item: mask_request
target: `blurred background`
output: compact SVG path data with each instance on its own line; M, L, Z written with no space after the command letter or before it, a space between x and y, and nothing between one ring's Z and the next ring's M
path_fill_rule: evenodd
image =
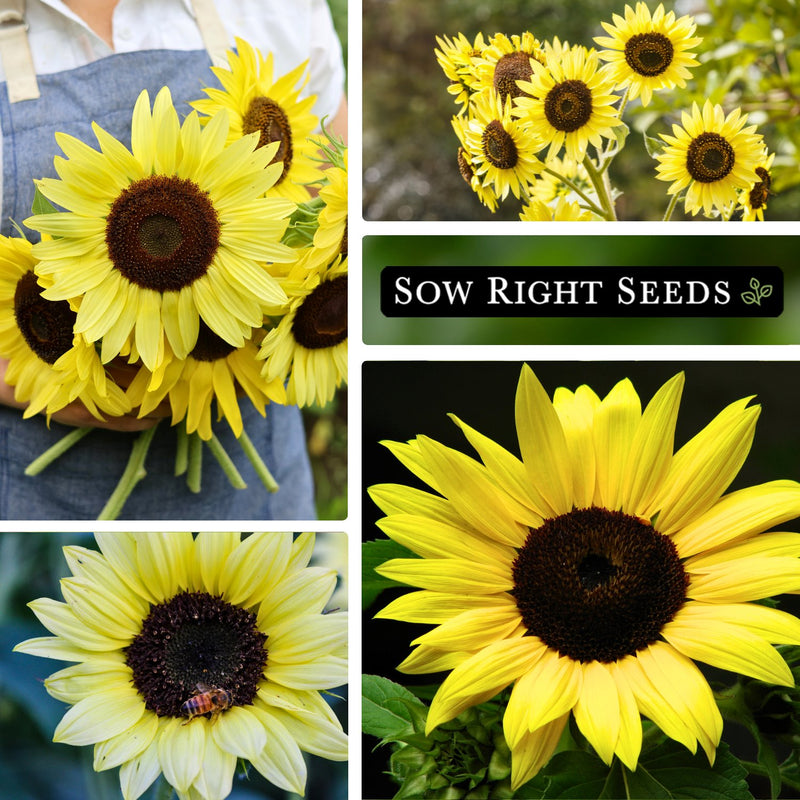
M363 238L364 295L363 310L364 341L369 344L800 344L800 268L796 262L800 237L790 236L493 236L471 237L441 236L384 236ZM614 266L687 266L708 265L738 267L773 265L781 267L784 275L784 313L778 318L441 318L386 318L380 312L380 271L387 266L449 266L536 266L603 265Z
M25 604L37 598L46 597L62 600L58 580L69 575L61 548L69 544L97 549L91 533L0 533L0 755L0 797L4 800L121 800L118 768L96 773L92 767L93 746L79 747L52 743L53 731L69 706L47 695L43 682L50 675L70 664L11 651L15 645L29 638L50 635ZM306 756L308 772L305 800L347 800L348 762L333 762L313 756ZM341 580L330 607L346 608L347 545L345 534L327 533L317 535L313 563L339 569ZM279 790L250 767L247 778L238 770L230 800L299 800L299 795ZM346 686L327 698L347 729ZM142 800L156 800L157 783L142 796Z
M501 3L484 0L363 0L363 183L364 217L368 220L463 220L518 219L519 207L512 197L494 214L481 205L458 171L456 163L457 140L449 122L457 109L446 89L448 83L435 58L436 36L463 34L471 41L482 31L487 39L499 31L510 36L529 29L539 40L566 39L572 44L594 46L593 37L605 34L600 23L624 12L625 0L505 0ZM800 16L793 0L667 0L664 7L680 15L692 13L704 40L697 51L703 57L686 89L657 94L643 114L637 100L629 106L625 119L635 127L610 170L612 184L624 193L616 202L619 219L661 220L668 203L665 182L654 179L654 162L645 151L642 133L656 137L658 133L670 133L672 123L680 121L680 111L709 98L729 111L738 106L748 113L770 148L778 152L773 168L775 196L769 200L766 216L768 220L797 220L800 214ZM672 219L684 219L681 204ZM657 4L654 0L647 3L652 12Z
M479 362L365 362L363 370L363 473L367 484L398 483L430 491L430 487L415 478L379 441L406 441L421 433L474 457L475 453L447 414L451 413L519 456L514 417L514 399L522 363L515 361ZM800 427L795 402L800 392L800 368L796 362L768 362L528 361L551 398L559 385L573 390L586 382L602 399L620 379L631 378L644 406L667 380L682 370L687 375L674 439L676 450L708 424L724 407L737 400L755 395L753 403L762 407L751 452L728 491L777 479L800 479ZM374 614L396 596L411 589L387 589L363 611L363 673L382 675L402 685L420 687L440 683L444 674L404 675L394 669L410 652L410 642L431 626L373 619ZM390 749L376 748L377 738L366 736L363 749L364 797L391 798L397 789L384 774ZM364 541L385 538L374 522L383 515L367 495L365 485L363 497ZM736 726L726 726L724 739L734 746L739 757L754 759L751 738ZM710 679L732 684L732 673L702 668ZM800 613L800 597L783 596L779 607ZM769 797L769 788L756 780L750 788L756 797ZM781 530L800 531L800 522L782 524Z

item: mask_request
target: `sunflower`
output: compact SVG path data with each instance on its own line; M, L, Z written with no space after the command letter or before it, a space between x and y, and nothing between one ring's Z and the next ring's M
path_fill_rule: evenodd
M476 70L477 78L475 91L484 91L493 90L504 101L508 98L512 99L525 94L518 84L519 80L529 80L532 74L531 59L544 63L544 51L541 44L530 31L525 31L521 35L515 34L509 37L499 32L491 37L488 44L482 51Z
M475 175L483 185L491 187L498 198L505 199L510 190L517 198L526 194L527 189L544 167L535 154L541 147L540 141L519 122L511 116L511 98L502 101L497 93L490 91L476 97L472 109L473 114L465 133L465 148L473 167Z
M314 183L319 177L315 146L307 140L318 124L318 118L310 111L317 99L314 95L301 99L300 95L308 81L307 63L303 63L288 73L275 79L272 52L265 57L245 40L235 38L237 53L227 52L229 68L211 67L224 89L205 88L207 97L189 104L201 113L212 118L221 108L229 111L230 123L227 142L232 143L244 135L259 132L259 147L278 142L277 150L272 153L270 163L281 163L282 169L274 183L268 190L269 195L280 196L303 203L310 196L303 184Z
M347 381L348 330L347 315L347 294L348 286L347 259L340 256L328 267L311 272L300 281L287 282L290 299L289 312L283 316L277 326L268 332L259 351L259 358L266 359L261 373L268 382L278 379L287 382L287 401L302 407L314 404L324 405L332 399L338 386Z
M26 239L0 237L0 354L10 360L3 379L15 389L15 400L28 404L22 416L27 418L43 411L49 416L75 400L80 400L95 418L102 420L104 415L119 416L131 410L123 392L108 376L93 346L81 335L73 332L76 316L67 301L51 301L44 299L35 272L37 264L30 244Z
M691 114L682 111L682 126L673 125L673 135L659 134L668 145L658 154L657 179L673 182L667 193L675 194L686 188L685 210L694 215L701 210L710 216L715 207L720 210L737 201L736 190L750 191L759 180L756 168L763 162L765 149L761 134L755 133L756 126L744 127L748 118L737 108L726 116L722 107L706 100L702 112L694 102Z
M699 65L692 52L687 52L701 43L703 38L693 37L696 27L693 18L687 15L676 19L675 12L665 13L663 5L659 4L652 16L645 3L637 2L635 12L629 5L625 6L624 19L618 15L613 15L614 26L603 21L602 25L610 37L595 37L594 42L610 50L600 51L599 57L611 64L610 74L618 87L628 87L631 100L641 95L642 106L648 106L654 91L677 86L683 88L691 74L687 67Z
M253 151L256 137L244 138L226 148L227 114L218 114L203 130L194 112L180 125L167 87L158 92L151 115L148 92L141 92L133 112L131 152L97 125L92 126L101 148L99 152L63 133L56 138L67 158L56 157L55 164L60 179L41 179L38 187L48 199L68 210L62 213L40 214L25 220L29 227L58 238L34 245L34 254L40 261L36 272L51 283L42 295L48 300L79 300L75 329L93 343L102 338L101 360L108 362L122 351L131 337L145 366L156 369L168 344L180 359L195 346L200 318L230 345L241 346L253 326L261 325L264 306L286 300L283 290L259 262L295 260L294 250L279 243L295 204L282 199L262 197L279 176L281 165L266 167L277 145Z
M739 204L743 211L742 221L764 221L764 213L769 195L771 194L772 178L770 170L775 157L775 153L770 153L755 170L758 180L754 186L749 191L743 190L739 192Z
M594 189L585 167L581 162L576 162L566 157L561 158L557 157L548 160L546 168L569 180L585 193L592 193ZM547 203L561 196L574 196L572 187L568 185L549 171L545 171L540 174L531 188L531 197Z
M447 89L448 93L454 95L455 103L462 106L459 113L464 113L469 103L470 98L477 90L476 86L477 80L476 68L480 58L486 46L482 33L478 34L472 44L462 33L458 33L452 40L446 36L435 38L439 48L434 50L438 63L450 82Z
M60 581L65 603L42 597L29 604L41 623L56 635L30 639L15 646L18 652L77 663L48 677L44 685L52 697L72 705L54 731L54 741L76 745L94 744L94 770L100 771L119 766L124 800L139 798L162 772L182 800L221 800L229 795L238 758L247 760L274 785L302 795L307 773L301 750L336 760L346 759L346 740L339 723L319 692L345 683L346 614L323 612L336 584L335 570L307 567L315 543L312 534L260 533L243 538L237 533L207 532L194 537L189 533L96 533L101 553L74 545L63 549L72 575Z
M520 220L527 221L589 221L597 219L590 211L581 209L577 201L568 199L565 195L560 195L555 203L550 205L532 197L530 202L524 206L519 216Z
M673 440L683 382L681 373L662 386L644 410L631 382L624 379L602 400L586 385L573 392L559 388L552 402L528 366L524 366L516 395L516 423L521 459L454 417L483 463L421 435L407 444L386 443L395 456L437 494L397 485L372 486L371 495L387 516L378 524L387 535L420 556L390 560L377 569L381 575L420 588L393 601L377 615L382 618L437 624L413 642L417 647L399 668L412 674L450 670L433 699L428 717L428 731L513 684L504 718L504 733L512 754L512 785L519 788L549 760L570 715L602 759L610 764L614 756L635 771L642 743L641 713L694 753L698 742L712 762L723 724L710 687L693 660L780 685L793 686L792 674L772 643L800 644L800 621L788 613L749 601L800 588L800 534L764 532L800 514L800 483L776 481L723 494L747 457L760 409L747 398L731 404L673 455Z
M459 140L460 145L457 151L457 161L459 172L464 180L477 195L480 202L494 212L498 209L498 199L493 184L484 185L475 171L470 154L466 148L466 138L470 120L461 116L454 116L451 121L454 130Z
M611 93L614 82L606 70L598 68L598 54L595 50L587 51L583 46L563 47L546 48L544 65L532 60L531 65L533 72L530 81L521 81L520 86L526 96L516 98L513 114L541 140L543 146L549 145L547 161L557 155L564 144L568 158L582 162L589 142L599 149L602 145L602 138L613 139L615 126L623 124L613 104L620 98Z
M139 417L145 417L166 399L170 402L173 426L185 418L187 433L198 432L202 439L208 440L212 438L211 409L212 401L216 400L219 420L225 416L236 438L242 434L243 426L238 395L239 388L244 392L261 415L265 417L265 405L270 402L286 404L286 391L280 378L267 382L261 376L262 363L258 358L258 344L252 338L239 348L234 348L201 323L197 344L185 360L166 359L162 373L155 376L144 367L140 368L126 392L132 407L139 407Z

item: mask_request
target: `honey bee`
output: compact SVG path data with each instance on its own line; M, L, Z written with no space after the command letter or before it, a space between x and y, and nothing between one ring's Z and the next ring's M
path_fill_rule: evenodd
M198 681L196 688L198 692L182 704L181 710L188 718L182 725L187 724L197 717L211 713L211 723L215 722L221 713L231 707L232 703L231 695L227 690L216 687L210 687Z

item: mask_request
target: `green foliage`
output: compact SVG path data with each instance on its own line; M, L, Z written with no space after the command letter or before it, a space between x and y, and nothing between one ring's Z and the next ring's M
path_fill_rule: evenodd
M365 542L362 547L362 601L364 609L369 607L377 598L384 589L405 585L376 573L374 569L389 559L416 557L411 551L396 542L387 539Z

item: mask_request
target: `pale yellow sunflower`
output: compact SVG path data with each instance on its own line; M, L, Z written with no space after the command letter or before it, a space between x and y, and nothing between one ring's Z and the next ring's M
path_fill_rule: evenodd
M280 242L295 204L287 200L262 196L280 175L281 165L267 166L278 144L255 150L256 136L241 139L226 147L228 114L219 113L202 129L194 111L180 124L167 87L157 95L152 113L147 92L141 92L133 112L131 151L95 124L100 152L65 134L55 135L67 158L55 157L55 167L61 179L41 179L38 187L47 198L68 211L34 216L25 221L30 228L57 237L34 245L38 273L49 280L43 297L50 300L76 300L78 308L75 330L92 342L102 339L101 360L108 362L133 343L147 368L156 370L168 344L178 357L185 357L196 344L200 319L232 346L241 346L252 328L261 325L264 308L287 299L276 280L268 272L263 262L290 262L296 258L294 251Z
M0 355L9 360L4 380L14 388L15 400L28 404L22 415L28 417L43 411L49 416L75 400L80 400L95 418L102 420L106 415L119 416L131 410L123 392L107 374L93 346L81 335L73 332L76 316L67 301L51 301L44 299L35 272L37 265L30 243L26 239L2 237L0 241Z
M265 337L258 358L265 359L261 373L268 382L278 379L286 382L288 402L302 407L314 404L324 405L332 400L337 388L347 381L348 328L347 307L348 276L346 259L340 256L328 267L312 271L296 280L286 283L290 298L289 311Z
M435 493L394 484L371 487L371 496L387 516L377 524L387 535L419 556L389 560L377 569L380 574L419 589L391 602L378 617L436 625L413 641L415 649L398 669L411 674L450 671L433 698L427 720L427 732L512 685L503 728L512 756L512 788L525 784L549 759L570 716L601 758L609 765L614 757L635 771L642 746L642 714L694 753L700 744L712 763L723 726L712 691L694 660L782 686L793 686L792 671L772 644L800 644L800 620L787 612L753 602L778 593L800 591L800 533L765 532L800 515L800 483L778 480L724 494L748 455L760 409L748 398L732 403L675 453L674 434L684 380L682 373L667 381L644 409L631 381L621 380L603 400L585 385L573 392L559 387L552 401L529 367L524 366L516 395L516 425L521 458L454 417L480 461L421 435L407 443L386 443L394 455Z
M259 147L278 142L277 150L272 154L270 163L282 163L282 169L274 183L268 190L268 195L285 197L299 203L308 199L309 195L305 185L317 181L319 172L316 147L307 139L318 126L318 117L311 112L317 96L300 97L308 81L307 61L280 77L274 78L273 53L263 55L246 41L236 38L236 52L227 52L229 68L212 67L212 71L222 84L223 89L205 88L207 97L189 104L202 114L212 118L221 108L227 110L230 118L228 144L250 133L259 133Z
M580 46L564 47L559 45L546 49L545 65L531 60L533 72L530 81L521 81L520 88L525 92L524 96L516 98L513 113L527 129L539 138L542 147L549 145L546 161L554 158L564 145L567 156L574 161L583 161L589 142L600 150L603 138L610 139L614 137L614 128L622 124L615 104L620 98L612 93L614 82L606 69L598 68L598 53Z
M658 154L657 179L673 182L667 193L672 195L686 189L685 210L693 215L701 211L710 216L715 208L719 210L737 202L737 190L750 191L760 179L756 169L764 159L765 149L762 136L756 133L756 125L745 127L748 117L737 108L726 116L722 107L706 100L702 110L693 102L691 115L682 111L682 126L672 125L673 135L659 134L668 145Z
M490 186L498 198L505 199L510 190L517 199L524 195L544 166L535 154L542 146L540 140L521 123L513 118L511 112L511 99L502 100L493 90L477 95L472 106L472 115L464 136L465 147L476 176L484 186Z
M222 800L230 794L238 760L245 760L272 783L288 792L303 795L307 771L301 750L338 761L347 760L346 738L332 709L319 693L346 683L346 614L325 610L338 581L335 570L307 566L314 550L314 534L256 533L243 538L239 533L113 533L95 533L100 552L77 546L63 548L71 576L60 580L64 602L42 597L28 604L40 621L53 635L30 639L15 646L16 651L75 664L51 675L43 682L49 694L70 706L54 731L54 741L77 746L94 745L94 771L117 768L124 800L137 800L162 773L181 800Z
M699 64L690 50L702 43L702 38L693 36L696 26L692 17L686 15L676 19L675 11L665 12L663 4L659 4L652 16L645 2L637 2L635 12L629 5L625 6L624 19L617 14L613 14L614 25L604 22L600 23L610 36L595 37L594 41L601 46L611 49L600 51L599 57L612 65L610 73L618 87L628 88L631 100L641 95L642 106L647 106L651 102L653 92L677 86L683 88L691 74L688 68Z

